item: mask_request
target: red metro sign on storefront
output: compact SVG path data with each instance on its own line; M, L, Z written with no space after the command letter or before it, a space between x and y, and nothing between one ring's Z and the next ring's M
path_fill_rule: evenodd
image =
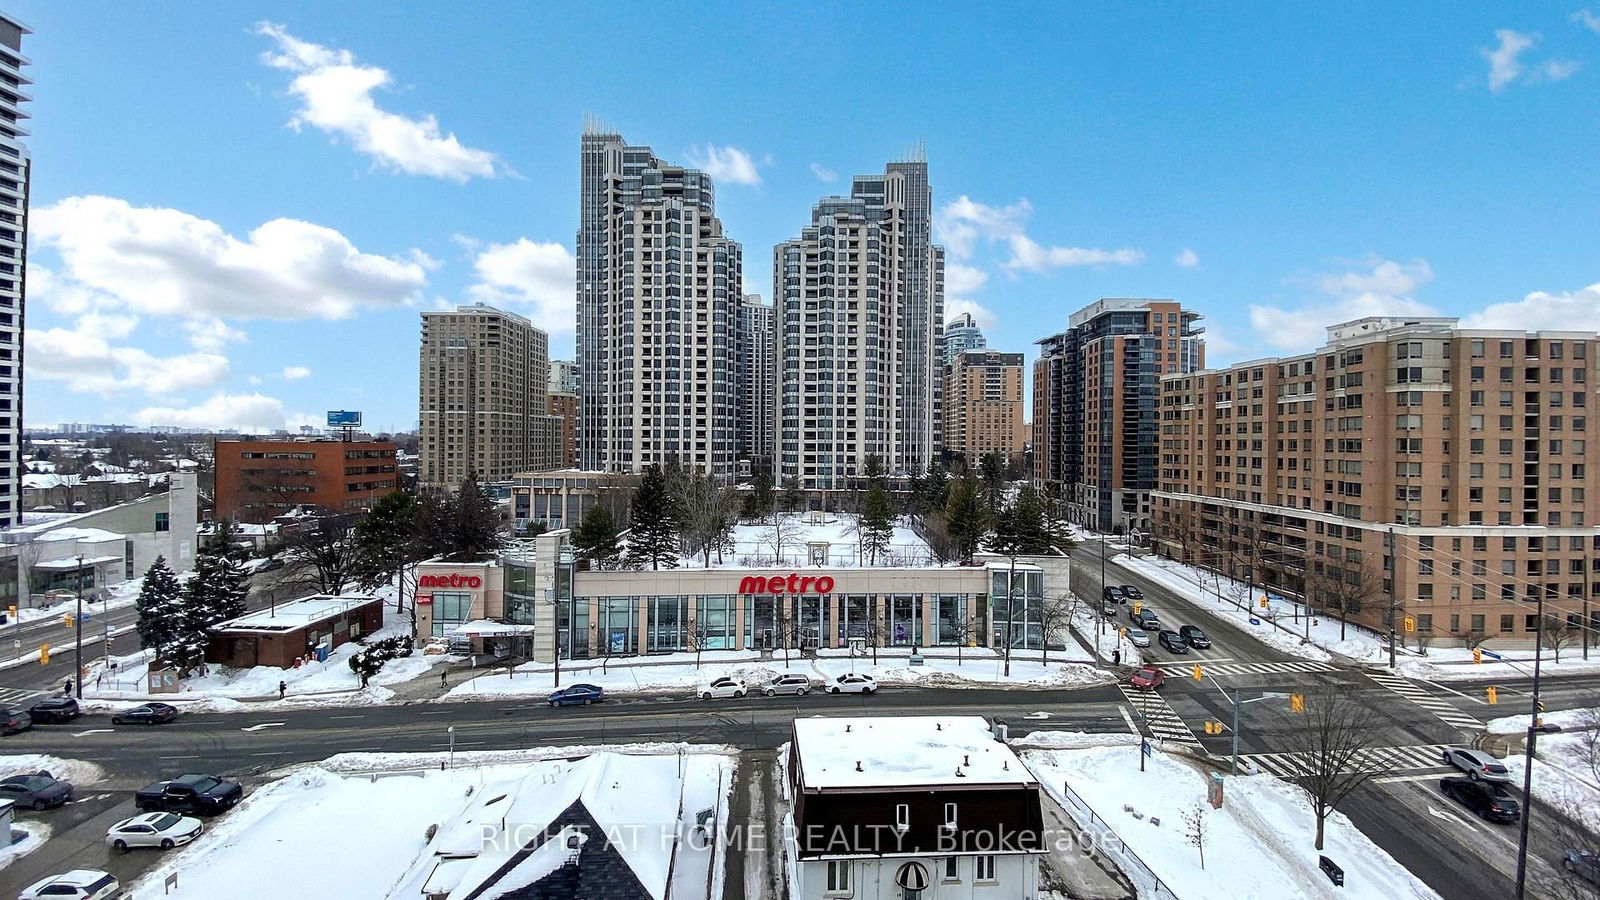
M482 587L482 577L473 575L449 574L451 575L421 575L418 581L418 588L470 588L474 589Z
M834 590L836 580L829 576L803 576L797 573L777 574L770 576L744 576L739 585L738 593L742 595L753 594L804 594L808 593L827 594Z

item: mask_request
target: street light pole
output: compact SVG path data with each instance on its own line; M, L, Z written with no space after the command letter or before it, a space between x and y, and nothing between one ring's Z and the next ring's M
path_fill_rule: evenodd
M76 644L75 659L77 670L75 682L76 697L81 700L83 695L82 686L85 668L83 661L83 628L82 624L83 608L83 564L84 558L80 553L77 557L77 567L76 614L74 620L76 636Z
M1011 673L1011 652L1013 640L1013 633L1015 609L1015 574L1016 558L1014 554L1010 560L1010 567L1008 575L1007 596L1007 623L1005 637L1004 676L1009 678Z
M1535 634L1536 643L1529 728L1527 734L1525 753L1522 810L1516 862L1516 899L1521 900L1525 897L1526 865L1530 817L1532 812L1531 797L1532 766L1537 736L1539 732L1541 673L1543 634L1546 623L1544 616L1544 593L1540 590L1536 612L1538 628Z
M447 768L453 769L453 758L455 742L455 730L453 725L447 727L447 731L449 743L449 751Z
M1395 559L1395 534L1392 525L1387 531L1386 537L1389 575L1389 669L1394 670L1396 666L1397 611L1398 607L1397 598L1398 567Z

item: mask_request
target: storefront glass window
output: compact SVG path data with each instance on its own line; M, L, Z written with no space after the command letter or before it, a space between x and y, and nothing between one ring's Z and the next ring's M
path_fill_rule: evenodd
M839 638L838 646L847 646L847 638L856 637L864 638L868 636L869 627L876 617L876 598L865 595L851 595L846 597L844 607L843 620L839 625Z
M655 653L670 652L685 649L684 625L687 620L687 598L679 596L653 597L649 599L648 652Z
M607 597L601 599L598 621L600 655L630 655L638 652L637 618L637 597Z
M888 644L894 646L906 646L921 644L921 596L895 595L889 605L889 621L886 635Z
M558 651L563 658L588 658L590 654L589 636L589 605L587 600L574 600L568 599L560 601L556 604L556 620Z
M941 595L938 599L938 629L937 642L942 645L956 645L964 643L970 636L965 632L967 609L966 597L962 595Z
M827 617L825 609L831 602L831 597L805 596L798 600L797 618L793 642L795 648L803 650L814 650L819 644L823 631L823 623Z
M472 596L471 592L451 592L435 591L432 596L433 604L432 635L444 635L452 631L455 627L468 621L470 616Z
M733 597L726 595L711 595L699 598L697 603L696 630L703 638L702 649L710 650L723 649L733 649L735 639Z

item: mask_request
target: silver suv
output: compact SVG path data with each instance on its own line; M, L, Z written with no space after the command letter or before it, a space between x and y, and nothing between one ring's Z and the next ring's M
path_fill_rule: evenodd
M1483 751L1469 748L1447 747L1442 752L1443 762L1462 770L1470 779L1492 782L1508 782L1512 780L1509 770L1496 758Z
M785 674L776 677L764 683L759 690L763 696L771 697L780 694L806 695L812 689L812 682L808 676L801 674Z

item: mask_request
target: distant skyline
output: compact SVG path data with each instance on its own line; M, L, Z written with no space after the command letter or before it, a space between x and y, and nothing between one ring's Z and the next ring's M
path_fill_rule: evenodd
M26 426L87 422L267 430L321 424L326 408L362 409L372 430L416 427L419 311L481 300L525 315L550 333L552 358L572 359L579 136L588 113L675 163L703 168L716 179L718 215L745 252L746 290L771 303L771 247L800 233L816 200L924 146L934 193L937 238L948 250L946 319L971 311L994 349L1037 356L1033 341L1065 328L1067 314L1103 296L1171 297L1204 314L1210 364L1311 349L1330 323L1376 313L1455 315L1478 327L1600 330L1600 120L1600 4L1457 4L1424 10L1372 3L1310 9L1251 4L1221 9L929 5L910 17L900 7L818 2L802 8L706 2L666 23L658 5L507 4L473 7L349 3L195 4L181 9L34 2L6 6L28 26L33 204L28 291Z

